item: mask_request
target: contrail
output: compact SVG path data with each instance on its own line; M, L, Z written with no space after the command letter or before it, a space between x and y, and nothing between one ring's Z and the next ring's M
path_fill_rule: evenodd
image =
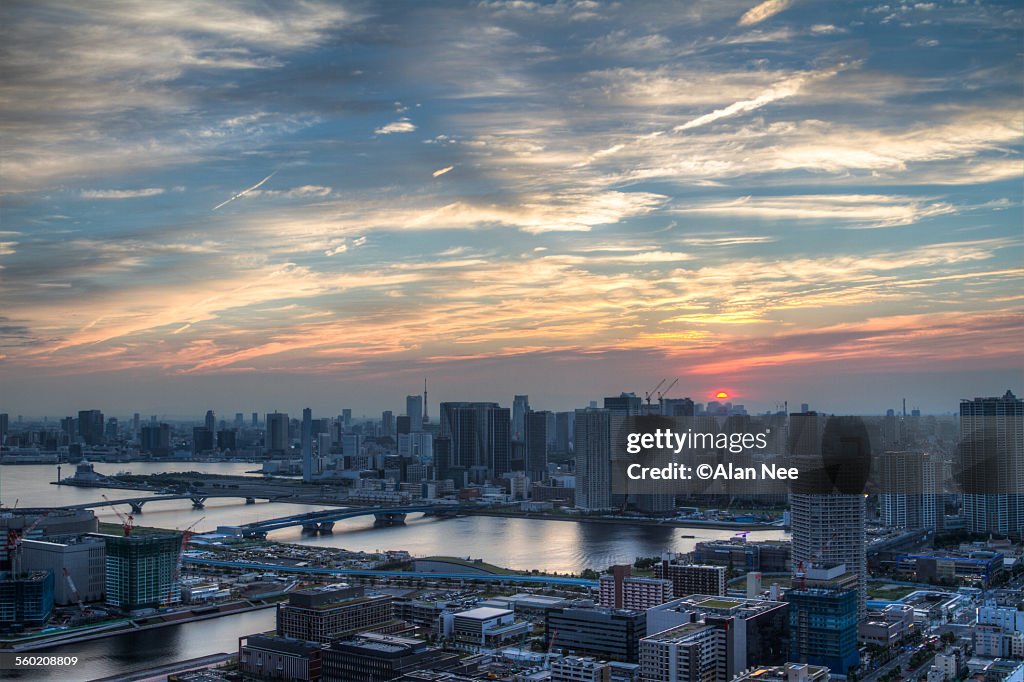
M275 175L277 171L276 170L254 185L232 196L232 197L213 208L212 210L215 211L229 203L255 190L261 186Z

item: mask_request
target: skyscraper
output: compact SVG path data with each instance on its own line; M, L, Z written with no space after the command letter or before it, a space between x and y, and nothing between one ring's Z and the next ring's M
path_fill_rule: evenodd
M879 459L879 463L882 491L879 497L882 520L886 527L916 529L936 529L943 515L942 496L937 494L942 472L941 463L933 462L924 452L884 452Z
M526 414L524 421L525 428L524 435L526 446L526 468L531 481L537 482L543 480L547 474L548 452L548 432L547 428L550 412L544 411L535 412L531 411Z
M81 436L85 444L90 445L101 445L104 441L104 429L105 421L102 411L93 409L95 410L89 410L79 411L78 416L78 435Z
M790 448L800 464L801 475L790 496L793 565L795 571L802 572L816 565L827 566L845 564L847 572L857 575L858 616L864 618L867 581L865 497L863 493L843 493L833 486L842 485L845 492L851 482L845 479L843 470L826 469L826 463L834 460L855 463L869 458L870 450L866 429L861 421L805 413L790 419Z
M575 421L576 507L586 510L611 509L611 414L607 409L588 408L575 410Z
M205 420L204 424L206 429L212 434L216 431L216 425L215 414L213 410L208 410L205 416Z
M527 395L514 395L512 411L512 440L517 441L525 441L526 437L526 427L525 422L527 413L530 412L529 399Z
M1024 419L1024 402L1008 390L1003 396L960 401L960 464L965 526L968 532L983 534L992 533L1020 538L1024 532Z
M303 473L303 481L311 481L315 475L312 448L313 429L312 431L312 413L310 408L304 408L303 413L301 433L301 446Z
M288 437L289 419L286 413L275 412L266 414L266 425L265 446L268 451L283 454L288 448L289 441Z
M422 431L423 423L423 397L420 395L410 395L406 397L406 414L409 418L409 424L410 432L418 432Z
M510 423L510 412L508 408L502 408L496 403L445 402L440 404L440 436L450 438L449 466L458 467L494 478L510 470L511 454Z

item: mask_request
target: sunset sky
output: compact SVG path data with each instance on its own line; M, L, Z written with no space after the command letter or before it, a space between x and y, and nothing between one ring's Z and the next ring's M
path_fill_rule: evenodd
M535 408L567 409L622 390L643 393L664 377L681 377L674 394L705 402L721 389L754 410L807 401L825 410L875 413L906 400L928 412L955 410L959 398L1022 391L1022 190L1021 11L1018 3L787 1L637 2L486 0L470 2L294 3L4 2L0 14L0 413L58 416L82 408L175 415L312 407L319 413L402 411L402 397L431 382L431 401L460 399L511 402L513 393L528 393Z

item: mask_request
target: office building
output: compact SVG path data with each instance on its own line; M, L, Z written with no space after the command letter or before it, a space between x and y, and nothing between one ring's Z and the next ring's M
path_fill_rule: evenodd
M304 408L302 414L301 436L300 440L303 472L303 481L312 481L319 472L315 466L313 456L313 436L312 413L311 408Z
M574 422L575 418L575 411L568 411L554 413L554 426L551 444L553 452L563 455L573 454L573 442L575 426Z
M623 392L619 396L611 397L605 397L603 403L604 409L608 411L614 416L635 416L641 414L642 406L642 401L640 397L632 393L627 393Z
M960 402L960 463L965 529L971 533L1021 537L1024 530L1024 486L1024 402L1008 390L1002 397L977 398Z
M664 603L673 599L673 585L671 580L645 577L635 577L631 575L632 568L628 565L617 565L610 568L610 574L602 575L599 580L599 603L602 607L644 610Z
M575 501L578 508L587 511L607 510L611 508L611 413L607 410L591 408L575 410L575 432L574 439L576 470L576 480Z
M63 606L74 604L80 600L86 603L104 600L106 551L104 540L93 536L80 536L72 540L60 542L26 539L21 543L23 569L31 571L51 571L55 577L54 590L54 601L56 605Z
M714 679L727 681L744 670L756 665L780 665L786 662L790 643L789 628L789 606L785 602L704 595L693 595L670 601L647 611L647 626L662 656L669 653L676 657L682 649L701 651L702 657L712 656L712 660L708 660L693 670L708 674L709 666L714 669ZM684 631L658 639L658 634L684 626ZM685 629L687 626L709 627L713 631L711 635L696 628ZM708 646L714 647L713 655L704 650ZM694 642L698 645L695 650L691 646Z
M639 658L639 642L647 633L646 612L638 610L602 608L585 608L568 607L550 609L545 616L545 647L554 650L560 650L564 653L598 657L602 659L636 663Z
M216 429L216 421L215 414L213 410L208 410L205 415L204 421L204 425L207 430L211 433L215 433Z
M786 592L784 599L789 604L790 658L796 662L828 667L832 671L839 675L845 675L849 669L859 664L859 652L857 646L858 596L856 591L831 588L809 587L801 589L792 589Z
M670 580L672 584L673 593L680 597L694 594L717 595L725 595L727 569L723 566L714 566L689 564L679 559L664 556L661 562L654 565L655 577Z
M319 682L323 679L322 672L323 644L316 642L309 642L295 639L254 634L239 638L238 659L238 670L248 678L255 678L261 680L282 680L290 682Z
M529 623L516 621L513 610L482 606L459 612L442 615L444 634L458 646L472 650L497 648L522 643L530 631Z
M409 426L410 432L414 433L422 431L423 427L423 397L420 395L410 395L406 397L406 415L409 419Z
M277 634L284 637L326 643L361 631L377 629L387 626L392 620L392 597L388 595L367 595L362 587L354 587L342 584L317 587L290 593L288 602L279 605L277 615Z
M51 616L54 605L54 574L46 571L27 571L16 575L9 572L0 573L0 626L20 625L30 627L38 627L44 625Z
M475 477L499 478L511 468L511 421L509 409L492 403L444 402L440 406L440 437L450 439L447 464L449 468L458 467L469 472Z
M266 415L265 449L268 453L283 454L289 449L289 419L286 413L273 412Z
M442 671L452 670L461 664L457 653L443 651L418 639L373 633L364 633L353 638L336 642L324 650L323 682L349 682L357 680L391 680L401 678L405 673L419 670Z
M537 482L543 481L547 475L548 453L548 424L551 413L546 411L529 411L524 417L524 437L526 448L526 470L531 481Z
M125 536L97 535L105 541L106 603L127 612L145 608L155 608L179 603L181 599L180 581L176 575L179 556L182 550L182 535L177 533L168 534Z
M214 449L214 432L204 427L193 427L193 445L192 450L193 454L208 452Z
M237 446L237 431L233 429L222 429L217 432L217 448L220 452L231 451L235 450Z
M521 442L526 440L526 415L530 412L529 399L528 395L515 395L513 400L511 433L513 441L517 441Z
M105 442L104 429L104 416L102 411L93 409L95 410L84 410L78 412L78 434L86 445L100 445Z
M386 437L394 437L396 434L394 413L390 410L382 411L381 428L381 436Z

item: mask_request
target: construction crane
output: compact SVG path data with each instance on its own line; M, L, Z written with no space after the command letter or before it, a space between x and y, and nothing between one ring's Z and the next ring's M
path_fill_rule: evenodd
M21 564L22 542L24 538L42 523L48 512L43 512L33 523L19 531L12 529L8 534L8 555L11 566L11 571L13 575L20 575L21 571Z
M63 574L71 593L71 596L77 601L80 613L83 616L87 614L87 610L85 607L79 591L68 571L65 566L63 569Z
M182 531L182 539L181 544L172 578L168 586L168 592L164 600L166 605L170 605L172 598L174 585L179 581L183 562L183 556L193 534L192 529L198 524L205 519L205 515L191 524Z
M645 393L646 404L651 405L651 397L656 394L656 393L667 380L668 379L662 379L652 390Z
M657 395L660 404L663 399L679 381L678 377L672 381L664 390L659 392Z
M121 522L124 536L129 537L134 527L134 517L131 513L125 515L119 511L105 494L100 495L109 505Z

